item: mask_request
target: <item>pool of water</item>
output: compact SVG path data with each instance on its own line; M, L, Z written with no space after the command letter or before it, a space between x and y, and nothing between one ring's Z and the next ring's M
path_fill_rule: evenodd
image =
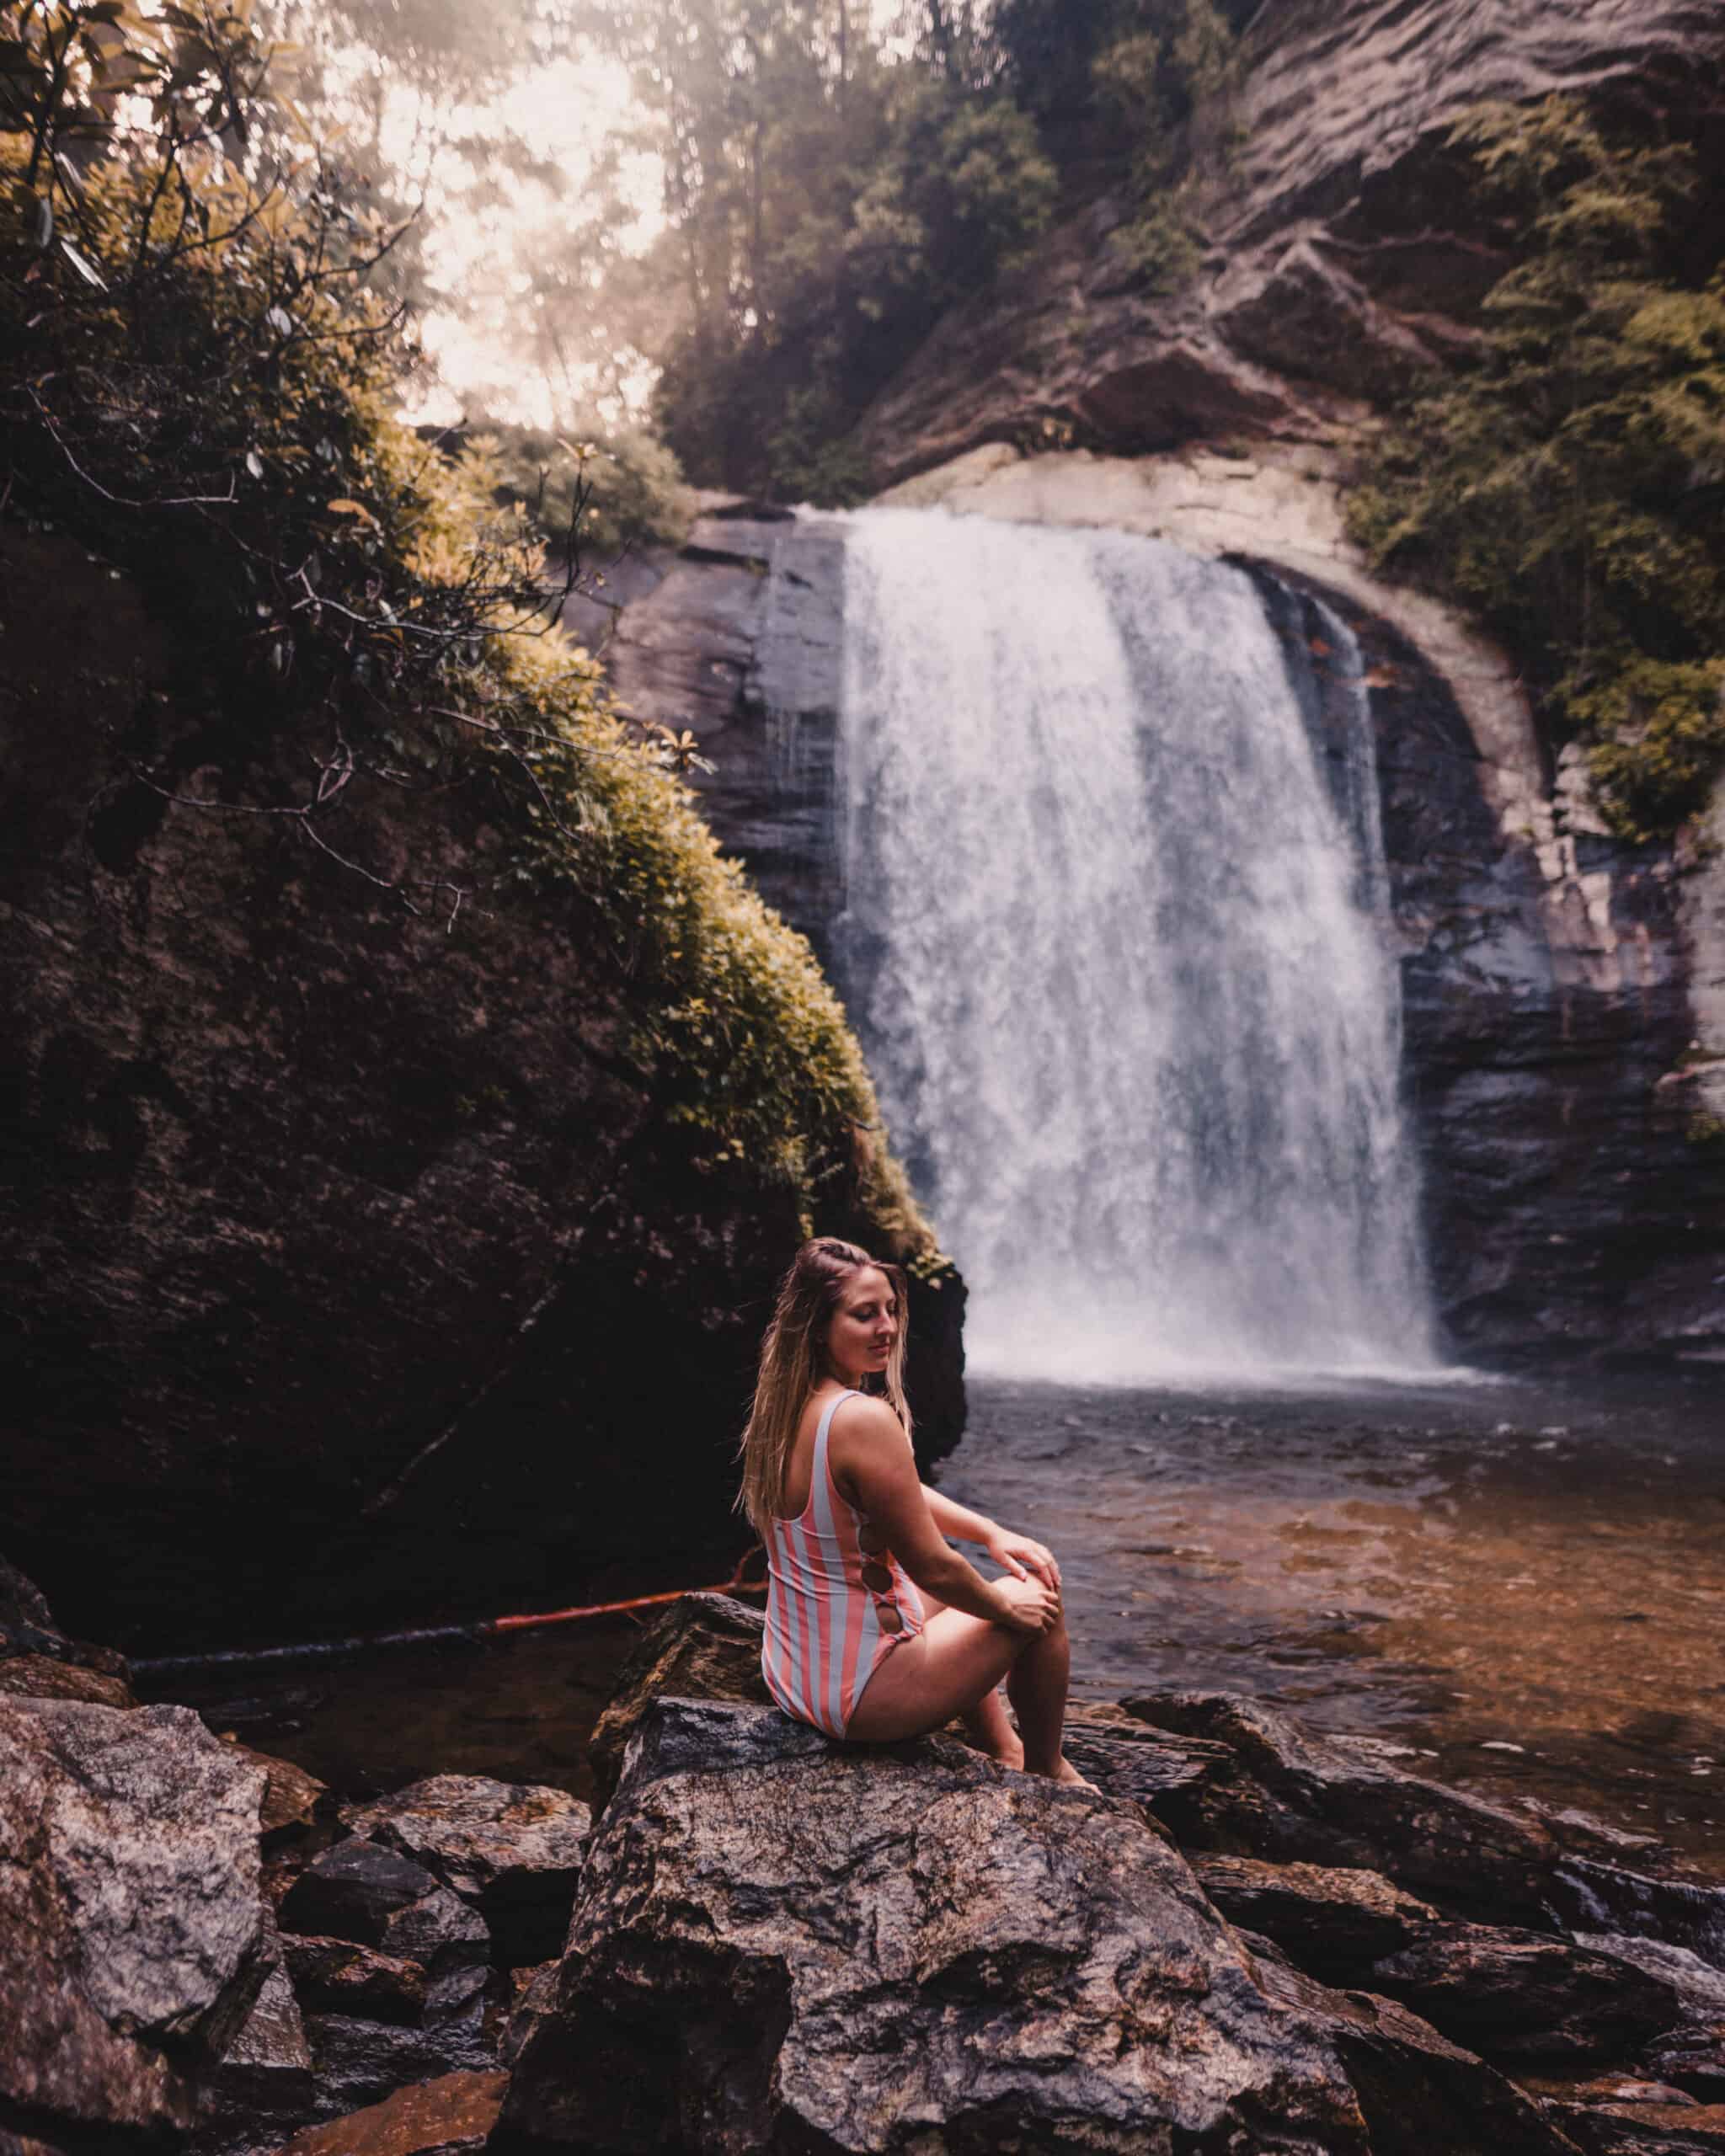
M1519 1794L1659 1838L1691 1865L1725 1872L1725 1370L1673 1380L1352 1387L1328 1391L1179 1394L974 1382L970 1433L943 1480L950 1494L1049 1543L1060 1558L1075 1652L1075 1692L1099 1699L1174 1685L1235 1689L1290 1709L1324 1729L1371 1733L1406 1748L1409 1767L1488 1794Z
M1371 1733L1399 1747L1408 1767L1487 1794L1521 1796L1661 1841L1692 1870L1725 1876L1725 1370L1679 1378L1180 1392L972 1380L970 1434L940 1476L948 1492L1050 1543L1063 1562L1078 1696L1103 1700L1172 1686L1226 1687L1287 1707L1325 1729ZM179 1678L156 1689L356 1795L441 1770L483 1773L586 1790L584 1744L638 1625L611 1618L478 1646L379 1652L332 1666Z

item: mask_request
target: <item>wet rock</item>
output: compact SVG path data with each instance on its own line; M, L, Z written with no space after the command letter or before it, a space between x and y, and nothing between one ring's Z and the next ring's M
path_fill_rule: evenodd
M1636 2103L1598 2105L1551 2102L1547 2111L1573 2146L1586 2156L1721 2156L1725 2150L1725 2108Z
M531 1971L515 1971L516 1989L511 2009L499 2045L499 2062L506 2067L513 2067L539 2024L555 2010L561 1963L552 1960Z
M81 1700L124 1710L138 1705L129 1684L122 1678L73 1662L30 1652L0 1659L0 1691L24 1696Z
M267 1780L259 1817L265 1847L272 1849L314 1825L331 1806L328 1786L295 1763L238 1745L234 1748L264 1771Z
M268 1923L259 1891L258 1807L263 1778L215 1740L189 1710L162 1706L126 1711L98 1704L8 1695L0 1703L0 2114L32 2121L29 2132L119 2152L192 2121L189 2075L207 2070L242 2028L267 1972Z
M275 2152L275 2156L462 2156L484 2148L500 2107L506 2078L498 2072L460 2072L402 2089L380 2104L304 2131Z
M1500 2151L1541 2151L1542 2156L1571 2156L1570 2146L1525 2092L1395 2001L1362 1991L1333 1992L1284 1963L1258 1961L1256 1970L1267 1997L1321 2025L1350 2081L1369 2132L1371 2156L1500 2156Z
M1622 1865L1571 1855L1555 1874L1549 1890L1551 1909L1567 1929L1640 1936L1686 1948L1718 1971L1725 1972L1725 1887L1632 1870Z
M771 1701L759 1666L765 1625L762 1614L724 1594L699 1593L683 1596L667 1609L638 1643L617 1674L614 1691L590 1739L589 1755L598 1807L605 1806L618 1778L625 1748L644 1710L660 1695L719 1700L765 1705Z
M499 1962L510 1967L539 1961L561 1951L591 1822L590 1808L562 1790L542 1786L510 1785L482 1777L451 1774L430 1777L378 1803L347 1809L340 1816L352 1832L405 1854L480 1911L491 1931Z
M203 2121L195 2140L200 2156L213 2156L216 2150L254 2148L258 2132L271 2121L280 2121L284 2132L307 2114L314 2099L312 2063L298 2004L286 1967L276 1966L266 1977L250 2014L211 2073L200 2078L200 2105Z
M1365 1983L1401 1999L1447 2035L1500 2062L1623 2057L1680 2019L1680 1997L1670 1983L1619 1958L1536 1933L1473 1924L1439 1924L1374 1965Z
M1184 1847L1327 1867L1379 1871L1405 1888L1431 1895L1453 1910L1545 1915L1561 1848L1544 1826L1479 1799L1402 1772L1384 1760L1307 1730L1292 1717L1239 1694L1182 1690L1136 1697L1123 1703L1130 1712L1157 1727L1226 1744L1234 1755L1231 1766L1163 1801L1158 1808Z
M361 1838L353 1838L323 1852L296 1880L280 1905L280 1919L284 1930L324 1935L380 1946L389 1918L438 1889L432 1873L395 1851Z
M35 1657L88 1669L126 1683L130 1674L125 1657L112 1648L70 1639L56 1625L45 1598L32 1581L3 1558L0 1558L0 1664L16 1657ZM78 1697L93 1695L69 1692L40 1695ZM133 1704L129 1699L99 1701L115 1705ZM29 1687L19 1685L7 1688L24 1690Z
M420 1961L434 1978L456 1972L480 1969L492 1958L489 1931L479 1913L441 1886L393 1913L385 1921L377 1944L386 1954Z
M1371 1964L1413 1943L1439 1918L1434 1908L1406 1893L1375 1871L1328 1868L1302 1863L1277 1865L1251 1858L1199 1853L1190 1858L1195 1876L1211 1898L1232 1923L1273 1939L1300 1967L1331 1982L1355 1982Z
M1129 1806L1001 1769L943 1737L896 1748L841 1748L770 1710L666 1698L640 1716L620 1782L591 1847L555 2000L522 2044L494 2150L594 2146L610 2151L1012 2149L1251 2148L1257 2156L1390 2156L1562 2149L1561 2140L1511 2085L1389 2002L1354 2003L1285 1971L1275 1993L1180 1859ZM1417 2144L1405 2120L1408 2091L1431 2091Z
M427 1998L427 1974L422 1964L341 1939L289 1934L283 1937L282 1950L296 1996L305 2009L413 2026L423 2020Z
M463 1969L431 1983L421 2025L409 2027L349 2014L307 2013L306 2029L315 2066L318 2114L328 2118L375 2102L408 2084L459 2071L488 2072L496 2066L496 2044L484 1971Z
M1578 1934L1579 1944L1623 1959L1672 1986L1679 2003L1678 2021L1645 2047L1641 2056L1648 2069L1693 2096L1713 2103L1725 2100L1725 1974L1684 1947L1644 1938L1605 1934Z
M1226 1771L1233 1757L1226 1747L1156 1730L1116 1711L1076 1707L1070 1713L1063 1748L1074 1766L1109 1796L1137 1805L1151 1822L1159 1824L1160 1808L1171 1798L1194 1791L1214 1774Z

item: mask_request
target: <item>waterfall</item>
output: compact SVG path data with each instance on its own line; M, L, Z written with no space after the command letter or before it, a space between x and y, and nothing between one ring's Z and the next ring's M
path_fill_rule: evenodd
M1385 881L1363 690L1348 791L1362 787L1363 861L1323 780L1277 639L1247 574L1144 537L1012 525L931 510L866 510L847 519L841 752L845 900L836 937L837 970L897 1147L972 1288L968 1342L975 1366L1002 1374L1110 1381L1434 1367L1414 1181L1398 1106L1399 995L1383 914ZM1359 673L1358 648L1337 622L1338 662Z

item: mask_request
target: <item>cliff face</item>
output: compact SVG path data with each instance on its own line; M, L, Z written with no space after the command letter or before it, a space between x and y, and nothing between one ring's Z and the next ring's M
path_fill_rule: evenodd
M1 535L8 605L0 722L0 947L5 952L3 1348L8 1548L51 1589L78 1631L150 1645L335 1629L342 1620L542 1605L609 1570L660 1587L732 1547L733 1450L774 1284L800 1235L793 1191L697 1164L692 1142L625 1049L620 989L574 897L504 894L416 918L266 815L172 808L126 777L117 750L139 721L195 728L183 689L197 663L118 580L68 541ZM414 857L478 883L499 844L477 809L403 792L354 847L384 868ZM919 1374L927 1442L955 1443L962 1410L954 1312ZM222 771L189 755L183 792L219 798ZM825 1225L868 1234L841 1193Z
M1049 446L1070 440L1135 453L1222 437L1311 440L1346 425L1422 357L1439 357L1467 338L1477 301L1508 265L1498 236L1472 211L1442 136L1462 109L1485 99L1525 100L1567 91L1684 120L1704 159L1725 156L1706 119L1725 109L1725 18L1702 0L1270 0L1243 40L1239 84L1197 146L1194 214L1207 244L1199 275L1183 292L1162 297L1139 291L1109 237L1128 213L1106 195L1052 233L1012 280L945 318L921 352L875 403L861 431L879 483L888 485L989 440Z
M1439 1311L1455 1353L1488 1360L1561 1354L1688 1356L1725 1353L1725 1155L1716 1135L1725 1086L1725 855L1627 848L1605 832L1573 769L1548 772L1515 679L1502 655L1429 599L1374 581L1346 543L1326 458L1316 451L1133 460L1061 453L1029 457L997 444L895 489L889 499L1025 520L1135 530L1253 567L1319 754L1336 771L1338 805L1350 813L1338 765L1355 686L1334 673L1318 603L1337 613L1358 639L1375 735L1392 932L1402 966L1406 1089ZM652 592L626 611L611 656L617 688L641 714L700 729L720 768L702 783L713 828L819 949L830 950L843 891L843 815L837 787L843 525L732 513L703 519Z

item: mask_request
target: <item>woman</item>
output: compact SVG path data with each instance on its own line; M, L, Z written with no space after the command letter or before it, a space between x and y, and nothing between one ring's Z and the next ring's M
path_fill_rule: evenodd
M768 1689L786 1712L837 1737L880 1742L923 1735L960 1715L975 1742L1005 1764L1079 1783L1060 1751L1070 1663L1058 1567L1049 1550L923 1487L917 1476L902 1384L905 1301L903 1273L846 1241L820 1237L804 1245L787 1275L765 1340L752 1412L743 1441L740 1504L761 1536L769 1556L769 1590L762 1664ZM948 1545L947 1535L980 1544L1010 1577L991 1584ZM1019 1722L1016 1735L995 1689L1003 1677ZM862 1390L869 1378L884 1380L884 1400Z

